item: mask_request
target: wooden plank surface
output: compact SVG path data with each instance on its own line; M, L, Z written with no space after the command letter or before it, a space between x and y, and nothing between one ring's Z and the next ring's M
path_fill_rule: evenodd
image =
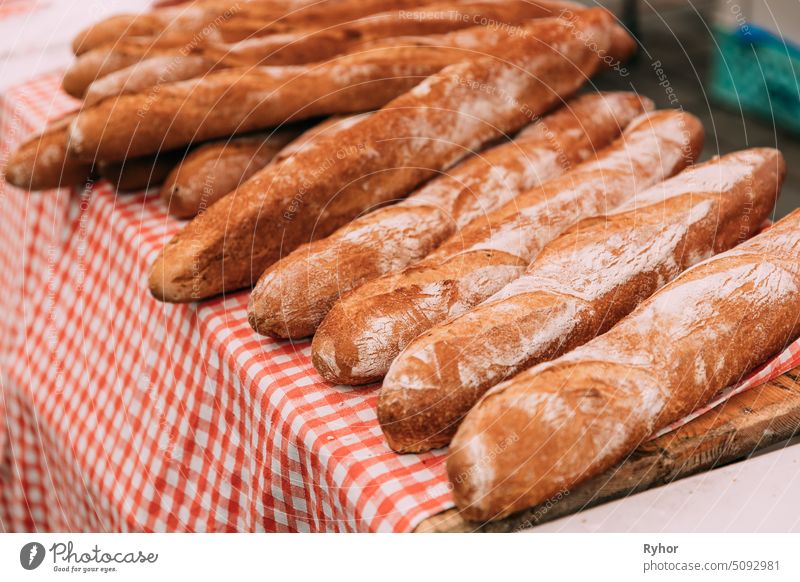
M740 394L677 430L642 445L617 467L577 487L558 498L498 521L484 524L464 521L454 508L426 519L416 528L415 532L459 532L472 531L505 532L517 531L603 503L745 458L761 449L794 436L800 431L800 367L761 386Z

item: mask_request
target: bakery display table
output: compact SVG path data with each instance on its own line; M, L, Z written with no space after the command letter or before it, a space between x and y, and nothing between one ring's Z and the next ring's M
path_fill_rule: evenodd
M145 283L149 266L164 244L182 225L168 216L156 193L118 194L104 181L81 188L30 194L3 184L0 197L4 219L0 235L0 295L2 383L0 446L0 522L5 530L138 531L411 531L453 506L444 466L445 450L421 455L396 455L386 446L375 416L376 387L354 388L326 384L311 367L308 342L278 342L257 336L247 324L247 291L199 304L165 305L152 299ZM55 72L4 92L0 114L0 154L2 161L25 136L76 105L58 90L60 74ZM800 349L797 342L743 386L752 387L783 374L800 363Z
M7 530L130 530L407 531L427 517L451 506L444 468L444 452L418 456L396 456L385 445L375 417L376 388L352 389L326 385L310 366L308 342L276 342L256 336L246 321L247 291L198 305L164 305L151 298L145 281L149 266L161 247L180 227L154 194L117 195L106 182L84 188L31 194L3 185L2 206L5 218L0 240L2 339L4 411L2 450L0 521ZM51 74L5 92L2 103L2 159L27 134L75 105L58 91L59 74Z

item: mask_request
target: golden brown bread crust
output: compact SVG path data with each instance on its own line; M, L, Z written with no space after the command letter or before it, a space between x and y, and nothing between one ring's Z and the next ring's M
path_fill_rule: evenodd
M310 144L320 134L333 135L337 129L345 129L367 114L350 116L333 116L301 133L303 125L291 126L265 134L237 137L206 144L190 152L180 164L166 178L159 194L171 214L179 218L191 218L242 184L253 175L271 163L279 163Z
M516 36L526 28L477 26L440 35L377 42L356 53L341 56L321 64L290 67L248 67L218 70L198 79L160 85L159 90L105 99L82 111L72 127L72 146L82 158L120 159L126 155L145 155L159 150L182 147L194 141L202 141L278 125L287 121L337 113L351 113L378 108L415 85L423 78L457 61L478 56L484 51L490 54L505 50L501 44L511 37L512 44L520 41ZM632 41L619 42L619 28L607 22L613 38L602 52L624 59L633 48ZM573 42L579 42L572 25L561 27ZM576 18L587 19L582 11ZM534 19L527 26L537 26Z
M64 76L64 89L73 96L81 97L92 82L144 59L165 58L180 59L191 55L202 59L209 64L208 70L215 66L243 66L247 65L276 66L295 65L323 61L359 48L363 43L379 39L409 35L423 35L438 34L478 25L514 25L529 19L557 16L561 11L578 9L572 3L543 0L510 0L500 3L495 0L463 2L447 2L410 10L394 10L371 15L319 29L304 29L289 33L260 36L235 43L215 43L206 38L198 45L197 41L185 46L165 46L163 39L152 40L129 39L93 49L79 56L69 68ZM177 67L172 63L166 63L169 70Z
M498 57L484 57L452 65L341 134L331 145L299 153L280 165L266 169L194 220L167 245L151 270L150 287L155 297L170 301L191 301L253 284L266 267L304 242L326 236L364 211L407 194L423 180L456 161L459 157L496 137L519 129L533 115L542 114L574 90L599 67L595 51L565 31L562 21L542 19L525 26L526 33L498 39ZM590 36L601 48L610 46L610 17L605 11L588 11L576 22L582 34ZM537 71L535 76L520 71ZM486 89L502 87L502 92Z
M516 25L532 19L558 16L561 11L577 9L574 3L543 0L505 0L501 3L494 0L475 0L467 2L443 2L414 9L394 10L366 16L362 18L315 30L306 29L291 33L267 36L231 45L216 46L211 45L203 52L210 58L223 59L234 64L291 65L323 61L338 55L357 50L365 43L381 39L406 36L436 35L470 27L485 25L495 26Z
M285 161L290 157L301 151L313 148L318 140L329 136L334 136L337 132L348 128L369 116L371 112L349 115L336 115L328 117L313 125L299 136L284 147L275 155L273 162L278 163Z
M463 417L489 388L527 368L560 355L604 332L635 308L637 304L688 267L753 235L772 211L786 167L778 150L766 149L734 153L688 169L637 196L636 208L581 222L545 247L524 275L475 308L432 329L415 339L391 365L379 394L378 417L390 447L399 452L420 452L448 444Z
M295 26L312 17L305 9L298 12L296 8L302 8L302 3L273 1L268 3L251 2L195 0L191 4L183 3L177 6L158 7L150 11L136 14L117 14L95 23L78 33L72 43L73 53L80 55L100 47L119 44L131 40L148 42L153 46L177 46L201 42L205 40L224 39L231 35L235 38L245 38L262 29L264 34L283 30L282 19ZM331 6L326 6L327 10L320 10L317 18L331 17L329 13L335 13ZM366 5L377 4L379 12L386 0L365 0ZM342 2L328 0L326 4L347 4ZM352 2L354 8L361 2ZM322 9L322 2L317 6Z
M157 7L151 11L135 14L116 14L91 25L77 34L72 43L73 51L77 56L99 47L112 45L132 40L142 41L147 40L155 46L172 46L189 42L194 38L196 42L207 37L216 37L227 25L237 27L237 21L252 18L258 19L258 15L264 11L264 16L274 15L278 16L289 11L290 4L273 2L274 9L268 12L258 7L268 5L257 2L244 3L228 0L221 1L209 0L196 0L189 4L185 3L172 7Z
M162 57L170 52L164 49L144 47L140 48L135 44L129 41L130 46L99 47L83 54L76 59L67 69L62 80L62 88L68 94L79 99L83 98L88 89L93 82L117 71L134 66L145 57ZM178 58L171 55L167 58Z
M216 63L197 55L178 56L169 55L152 57L104 76L91 83L85 91L84 100L84 107L94 105L104 99L125 94L143 93L148 91L157 92L156 88L167 84L186 80L206 74L215 69Z
M522 194L498 210L478 218L450 238L425 259L403 270L369 282L343 297L330 311L318 329L312 344L312 360L319 373L328 381L346 384L365 384L382 378L397 355L410 341L431 327L478 304L521 275L543 246L576 221L622 204L636 192L670 176L695 160L702 146L702 127L694 116L676 111L660 111L643 116L628 127L619 140L601 152L597 158L580 165L570 172Z
M344 53L362 51L375 46L393 46L410 40L412 35L419 41L436 42L436 33L461 29L475 25L496 26L521 23L527 18L537 18L578 12L583 8L570 2L546 0L516 0L510 3L493 0L449 0L443 4L385 12L319 29L303 28L285 34L264 34L259 29L243 36L242 42L220 43L204 37L201 43L194 37L185 43L168 42L161 35L155 41L135 38L97 48L78 58L67 73L66 83L71 94L84 97L87 104L93 104L106 97L145 91L154 86L196 77L217 69L243 66L300 64L325 60ZM633 40L620 28L614 28L611 54L619 58L634 52ZM108 51L122 51L122 56L108 55ZM126 65L137 60L135 54L144 60L133 65ZM430 38L418 36L426 33Z
M619 462L651 434L707 402L718 391L734 383L800 336L800 211L795 211L765 232L732 249L691 268L648 299L605 334L555 360L527 370L489 391L465 418L453 440L447 465L456 503L467 520L490 520L540 502L557 490L567 490Z
M387 60L378 54L343 59L311 67L279 67L233 68L210 73L201 78L163 85L156 91L105 99L79 113L71 128L73 148L81 158L121 159L128 155L147 155L164 148L171 149L198 142L280 125L291 120L300 120L335 113L354 113L378 108L454 60L437 49L413 47L390 52L401 58Z
M188 153L181 163L173 168L164 181L160 193L160 197L172 215L178 218L191 218L240 185L271 162L277 153L290 141L298 135L299 129L288 128L265 134L235 137L202 145Z
M479 24L500 22L514 24L526 19L557 15L561 10L578 8L567 2L516 0L505 2L470 0L466 2L451 0L447 3L407 10L394 10L341 21L336 18L322 28L305 27L281 34L267 32L281 13L249 24L250 32L231 30L241 18L241 5L200 10L196 7L178 15L175 10L169 11L177 20L170 23L164 14L154 21L153 15L144 15L128 23L141 29L155 26L156 20L164 20L169 31L139 36L126 36L89 49L83 49L65 73L62 85L66 92L77 98L83 97L92 83L116 72L152 58L180 61L190 56L202 59L207 64L206 73L214 68L237 66L276 66L295 65L323 61L355 49L366 41L409 34L423 35L447 32ZM182 63L169 62L166 70L172 76L188 79ZM224 36L230 38L231 34L242 37L238 42L219 42ZM137 85L143 83L144 72L139 70L133 75ZM191 30L205 23L203 30L192 35ZM118 27L124 20L112 20ZM463 3L463 11L456 8Z
M266 270L252 293L248 309L250 323L256 331L279 338L297 338L311 335L339 296L370 280L403 267L425 256L455 231L480 214L494 210L521 192L560 174L606 145L638 114L652 106L634 93L587 94L572 101L540 122L538 131L527 131L512 142L503 144L477 154L423 186L407 199L354 220L326 238L303 245Z
M63 186L73 186L89 178L92 172L92 164L80 160L68 150L68 127L75 114L71 113L47 126L42 133L34 135L20 145L9 157L4 172L6 181L15 186L29 191L46 190Z
M238 2L234 0L193 2L191 6L183 6L161 8L141 14L127 14L115 15L97 23L80 32L73 41L73 50L77 56L98 47L133 38L149 38L156 44L177 46L205 39L229 42L265 35L333 26L371 14L393 10L423 6L436 3L442 0L327 0L308 2ZM460 0L449 0L456 4Z

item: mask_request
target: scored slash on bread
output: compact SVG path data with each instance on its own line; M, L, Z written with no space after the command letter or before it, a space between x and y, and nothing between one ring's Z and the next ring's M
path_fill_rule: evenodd
M284 163L266 168L192 221L166 246L153 265L149 288L158 299L177 302L193 301L254 284L265 268L303 243L326 236L368 209L405 196L424 180L495 138L516 131L534 116L542 115L570 95L601 66L595 47L611 50L613 19L605 10L588 10L569 22L549 18L530 22L523 34L511 33L501 42L497 41L497 54L460 62L425 80L417 87L338 135L335 149L300 151Z
M280 338L297 338L311 335L335 302L341 295L376 277L402 268L426 256L454 232L482 214L494 210L520 193L564 172L613 140L635 116L652 108L651 102L633 93L588 94L569 101L560 109L539 121L512 141L478 153L424 185L406 200L370 213L352 221L328 237L302 246L267 269L252 292L248 308L250 325L260 333Z
M473 309L432 329L417 338L393 361L379 393L378 417L390 447L399 452L420 452L448 444L462 418L490 387L540 362L551 360L602 333L635 308L637 304L688 267L753 235L771 212L785 173L785 163L777 149L754 149L731 154L694 166L636 196L636 200L611 214L581 221L547 246L522 276Z
M318 329L312 343L312 363L327 381L345 384L364 384L381 379L398 353L416 337L433 326L478 304L521 275L543 246L576 221L605 211L627 201L635 193L678 172L695 160L702 146L703 132L700 122L693 115L673 110L664 110L644 115L632 122L619 139L591 159L564 175L520 195L501 208L477 219L449 239L425 259L397 273L392 273L369 282L346 295L334 305Z
M490 390L466 416L451 444L447 467L457 506L467 520L493 520L546 500L557 491L567 490L621 461L649 436L709 401L718 391L734 383L800 336L800 210L795 211L761 234L684 272L640 305L611 330L559 358L523 372Z

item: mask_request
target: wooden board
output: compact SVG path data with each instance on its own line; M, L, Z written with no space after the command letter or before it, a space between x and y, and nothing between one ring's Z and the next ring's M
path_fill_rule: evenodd
M761 449L794 436L800 431L800 366L774 380L736 396L716 408L678 429L642 445L617 467L575 488L560 499L532 508L498 521L484 524L465 522L454 508L426 519L416 528L415 532L457 532L474 531L503 532L518 531L615 499L742 459Z

